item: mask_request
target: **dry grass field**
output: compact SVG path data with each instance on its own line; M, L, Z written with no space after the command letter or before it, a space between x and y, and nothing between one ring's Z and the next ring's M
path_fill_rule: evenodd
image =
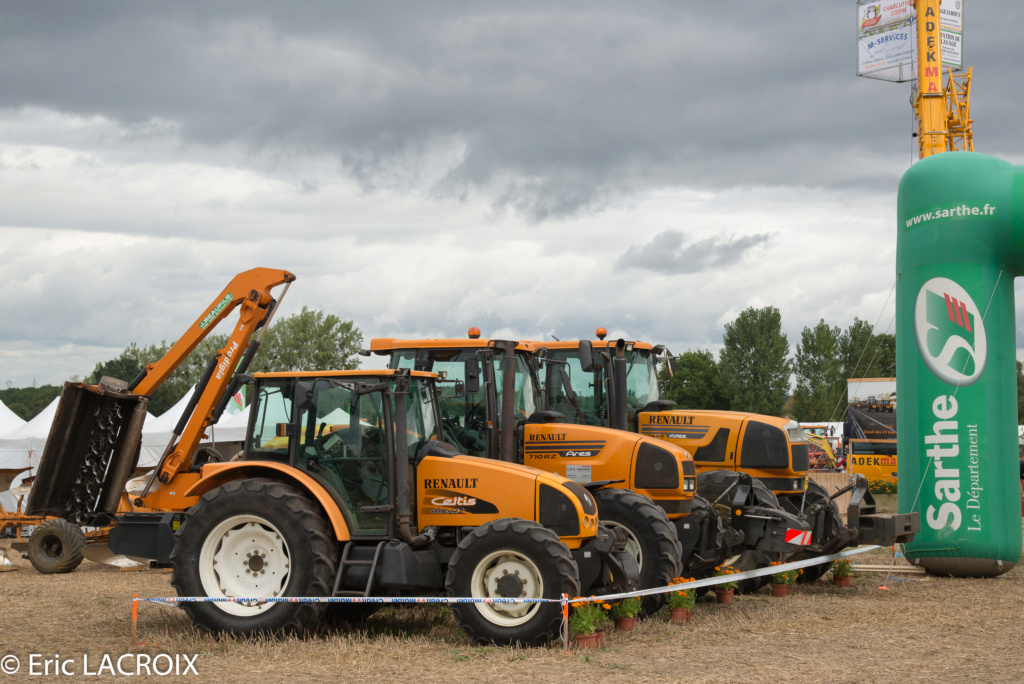
M194 655L199 680L230 682L367 681L477 682L519 680L574 682L794 682L1021 681L1024 677L1021 648L1024 638L1024 568L1018 567L1002 577L988 580L923 577L903 580L872 574L856 575L852 588L838 589L823 581L813 585L800 585L792 598L771 598L769 589L736 599L731 606L718 606L706 599L698 603L691 626L673 626L663 617L648 618L633 632L607 632L605 649L565 652L557 644L540 650L475 646L456 630L447 610L437 606L386 608L359 627L324 627L306 637L271 640L217 639L191 628L180 609L140 603L138 653ZM0 613L5 623L0 635L0 656L17 655L23 668L3 681L25 680L31 654L74 659L70 668L83 675L83 654L89 654L90 670L95 672L105 653L114 659L131 651L131 594L150 597L173 595L166 572L124 572L87 562L68 575L43 576L12 551L18 570L0 574ZM868 553L865 563L890 563L889 550Z

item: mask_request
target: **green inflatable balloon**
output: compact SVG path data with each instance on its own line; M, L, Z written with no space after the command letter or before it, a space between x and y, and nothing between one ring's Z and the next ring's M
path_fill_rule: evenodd
M903 176L898 193L897 289L898 509L921 514L921 532L905 547L908 559L934 573L961 576L994 576L1010 570L1021 557L1022 537L1018 458L1015 332L1013 277L1024 274L1024 168L983 154L959 152L934 155L913 165Z

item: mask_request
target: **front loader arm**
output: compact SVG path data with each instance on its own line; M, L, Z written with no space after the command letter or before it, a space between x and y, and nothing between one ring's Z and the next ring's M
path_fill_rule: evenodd
M246 353L251 338L272 312L271 289L279 285L291 283L296 277L288 271L263 268L256 268L237 275L159 361L149 365L128 387L133 393L151 395L215 327L235 309L239 309L239 319L224 347L214 354L191 400L175 430L180 439L168 445L159 467L158 479L164 484L191 465L192 457L205 431L215 420L222 399L240 361ZM248 358L256 351L258 340L253 342Z
M157 477L166 483L191 465L193 455L206 427L214 422L226 399L233 373L247 364L258 347L258 339L249 345L250 337L267 322L275 305L269 291L277 285L289 283L296 277L286 271L259 268L238 274L160 361L150 365L129 384L104 378L97 386L66 382L26 507L28 513L58 516L79 524L104 525L114 518L128 477L136 465L148 398L215 326L238 307L240 321L233 328L227 344L214 355L147 486L147 492Z

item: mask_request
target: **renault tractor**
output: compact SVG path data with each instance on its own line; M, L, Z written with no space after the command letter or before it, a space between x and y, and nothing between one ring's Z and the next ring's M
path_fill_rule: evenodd
M507 599L551 599L601 590L622 591L636 587L638 569L625 548L625 537L600 526L594 496L571 480L538 469L466 456L439 440L441 417L432 374L399 371L332 371L249 376L244 373L276 304L270 289L295 279L287 272L258 269L238 275L163 358L128 384L107 378L98 385L66 384L28 505L29 513L59 516L78 525L115 524L109 541L112 551L173 568L171 581L180 596L198 599L181 603L195 625L213 631L239 634L297 632L311 628L326 611L325 601L263 601L287 597L352 597L365 604L385 595L431 595L506 601L452 604L457 623L477 642L541 644L557 636L561 618L558 603L513 601ZM237 309L239 316L227 344L214 355L158 466L134 503L135 513L117 514L117 500L138 460L141 428L150 394L218 322ZM226 463L214 451L195 448L236 387L251 382L254 399L244 450Z
M808 475L809 447L804 431L795 420L735 411L706 411L674 409L676 403L661 398L657 365L660 360L673 368L671 355L661 346L622 340L606 340L603 327L596 340L543 342L549 357L572 365L571 385L553 393L555 397L571 395L580 410L574 414L582 423L611 426L673 443L692 451L698 474L698 493L714 501L739 483L746 473L753 478L758 501L778 514L797 518L809 535L807 543L789 558L795 560L834 553L846 547L867 544L889 545L908 542L920 528L917 513L886 515L878 514L864 477L856 477L850 486L830 495ZM744 570L776 559L761 554L747 554L736 566ZM814 581L829 569L826 563L805 568L801 581ZM845 524L834 499L853 489Z
M692 512L696 473L686 450L643 437L602 428L567 424L556 412L542 411L537 382L531 360L534 350L531 344L481 338L475 328L468 339L406 340L375 338L366 352L389 356L389 367L437 372L445 376L442 393L445 438L468 453L497 460L521 463L568 477L594 493L602 523L628 533L628 547L641 571L642 587L665 586L681 574L683 559L696 552L704 554L712 562L724 559L719 529L705 530L703 549L692 543L684 550L678 539L696 539L700 531ZM664 599L658 595L643 598L644 613L656 611Z

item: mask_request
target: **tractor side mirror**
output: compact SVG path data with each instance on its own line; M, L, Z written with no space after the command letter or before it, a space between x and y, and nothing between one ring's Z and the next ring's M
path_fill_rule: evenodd
M674 377L676 370L676 357L670 355L667 358L667 365L669 372L670 377Z
M591 342L588 340L581 340L579 344L579 358L582 372L590 373L594 372L593 350Z
M474 357L465 359L465 390L466 394L474 394L480 391L480 368L478 360Z

